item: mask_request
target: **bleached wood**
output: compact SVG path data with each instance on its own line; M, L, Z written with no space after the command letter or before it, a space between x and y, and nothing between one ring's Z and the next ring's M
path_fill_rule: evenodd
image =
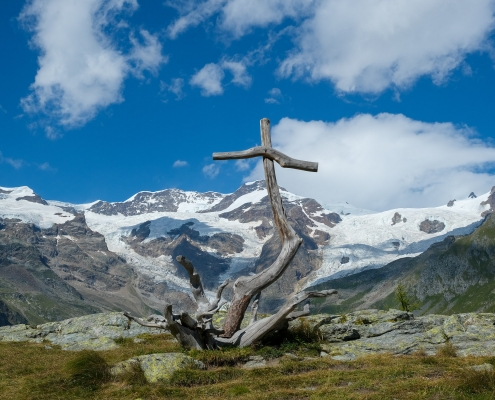
M254 298L251 308L251 318L249 324L250 325L257 321L257 315L259 303L261 292L259 292Z
M309 304L306 304L303 309L304 310L298 311L293 311L288 315L287 315L285 319L288 321L292 321L293 320L301 317L310 315L310 309Z
M209 312L213 312L220 308L222 304L221 305L222 299L222 295L223 291L228 284L230 283L230 279L227 279L219 286L217 290L216 299L212 302L210 303Z
M213 153L213 160L220 160L243 159L252 158L262 156L277 162L282 168L289 168L312 172L318 172L318 163L305 161L292 158L277 150L264 145L251 148L243 151L229 152L219 152Z
M129 319L145 326L168 329L184 348L201 349L235 346L243 347L248 346L262 339L266 334L287 327L287 321L309 314L309 307L307 303L302 311L294 311L298 304L312 297L321 297L336 293L335 289L318 292L302 292L292 295L277 313L267 318L257 321L258 302L261 291L273 283L283 274L295 255L302 242L288 222L277 183L273 161L278 162L283 168L292 168L316 172L319 164L293 159L272 148L270 133L270 121L262 118L260 125L262 145L242 152L214 153L214 159L235 159L262 156L265 173L265 180L274 218L282 243L282 250L272 266L257 274L238 278L233 285L233 297L225 319L224 329L218 329L213 326L212 317L226 301L222 297L223 290L228 284L227 280L218 287L216 298L210 302L206 296L199 275L190 261L179 255L176 260L188 271L191 291L198 307L194 318L187 313L173 314L171 305L166 305L163 317L152 315L147 321L124 313ZM254 296L251 321L246 328L240 330L240 325L250 301Z
M258 341L267 334L280 328L284 322L298 304L310 298L321 297L325 297L337 293L337 291L333 289L315 292L300 292L290 297L288 300L276 314L258 321L251 325L249 325L244 329L238 330L231 338L217 338L216 340L219 346L234 345L240 347L246 347Z
M259 273L252 276L246 276L238 278L234 284L234 295L224 323L223 329L225 330L224 337L231 337L239 328L251 298L256 294L272 284L282 275L294 257L302 242L294 230L290 225L285 214L276 178L273 160L265 156L263 160L265 175L265 181L272 209L275 224L278 229L283 246L279 255L272 265ZM261 138L263 146L267 147L271 147L270 127L270 122L267 118L260 121Z
M192 294L196 301L198 308L196 314L198 315L203 314L209 310L210 304L204 292L203 286L199 275L193 265L192 262L185 257L180 255L175 258L186 270L189 276L190 289Z
M123 315L127 317L130 320L134 321L140 325L147 327L157 328L162 329L167 329L169 325L165 322L158 322L160 323L148 321L134 316L132 315L128 312L124 312Z

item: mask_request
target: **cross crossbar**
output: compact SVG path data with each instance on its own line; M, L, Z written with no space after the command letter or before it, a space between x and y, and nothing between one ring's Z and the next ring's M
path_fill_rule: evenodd
M277 162L282 168L289 168L313 172L318 172L318 163L299 160L289 157L281 152L268 146L258 146L243 151L229 152L219 152L213 153L213 160L219 160L240 159L253 158L259 156L265 157Z

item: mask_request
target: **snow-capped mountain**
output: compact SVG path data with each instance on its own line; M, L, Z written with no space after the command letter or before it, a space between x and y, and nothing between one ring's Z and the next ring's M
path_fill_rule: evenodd
M120 265L119 280L132 280L132 291L124 281L117 291L127 287L122 296L131 291L149 307L156 308L173 292L183 301L188 283L182 270L174 261L176 255L183 254L192 260L199 270L208 289L213 289L225 278L259 271L268 266L276 257L281 244L273 224L271 210L263 180L245 184L232 194L188 192L176 189L138 193L124 202L112 203L101 201L80 205L44 200L27 187L13 188L0 188L0 233L4 233L4 243L17 230L16 225L30 224L34 227L32 243L40 252L41 243L53 237L54 252L43 253L45 264L87 297L91 293L92 298L97 297L97 283L104 286L112 279L112 265ZM392 210L378 213L354 208L346 203L323 205L316 200L302 197L281 189L285 210L290 222L303 241L303 245L282 279L264 293L265 305L268 309L297 286L302 288L334 278L372 268L378 268L398 258L414 256L424 252L432 243L442 240L449 235L460 235L472 232L495 205L494 193L487 193L479 197L471 196L434 208ZM71 251L66 252L65 261L60 259L60 249L62 245L76 247L85 254L84 274L76 274L77 262L69 260ZM92 249L87 240L89 234L98 239L98 249ZM78 223L77 235L66 234ZM132 278L124 278L126 268L134 274ZM113 305L122 304L116 293ZM100 273L90 278L92 267Z

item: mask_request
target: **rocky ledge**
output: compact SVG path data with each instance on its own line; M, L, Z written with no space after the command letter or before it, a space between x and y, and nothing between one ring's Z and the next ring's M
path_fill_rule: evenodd
M322 314L311 316L306 319L312 329L318 329L322 342L322 356L328 356L338 360L352 360L369 354L390 353L397 355L413 353L417 351L423 351L430 355L435 354L440 346L444 346L448 343L452 345L459 356L480 356L495 355L495 314L489 313L470 313L450 315L428 315L415 317L412 313L393 309L386 311L372 309L341 315L334 315ZM293 322L293 327L303 322L299 320Z
M60 345L63 350L70 350L74 351L81 350L110 350L118 347L114 339L123 338L132 338L144 333L155 334L163 333L163 330L143 327L134 322L129 323L129 320L121 313L115 312L107 313L93 314L65 320L58 322L52 322L34 326L22 324L11 326L0 327L0 341L20 342L24 341L38 343L46 342L47 344Z

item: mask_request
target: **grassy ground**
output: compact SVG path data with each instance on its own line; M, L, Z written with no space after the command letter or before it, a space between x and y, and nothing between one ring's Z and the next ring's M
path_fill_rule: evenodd
M146 337L144 343L135 343L131 340L120 340L121 348L105 352L67 352L56 348L46 349L44 344L10 343L0 343L0 399L32 400L53 399L229 399L380 399L495 399L495 372L476 372L466 367L487 363L495 364L495 358L483 357L455 357L455 349L444 349L435 356L428 356L420 353L408 356L377 355L350 362L339 362L324 358L305 361L294 361L284 357L273 359L269 367L252 370L241 369L236 364L255 354L263 354L266 358L279 356L288 350L301 356L313 354L316 350L310 346L292 344L282 348L236 349L221 352L189 353L209 365L207 370L182 371L174 376L170 384L149 384L144 381L141 371L137 370L118 381L108 375L108 366L133 356L161 352L174 352L181 351L165 334L157 337Z

